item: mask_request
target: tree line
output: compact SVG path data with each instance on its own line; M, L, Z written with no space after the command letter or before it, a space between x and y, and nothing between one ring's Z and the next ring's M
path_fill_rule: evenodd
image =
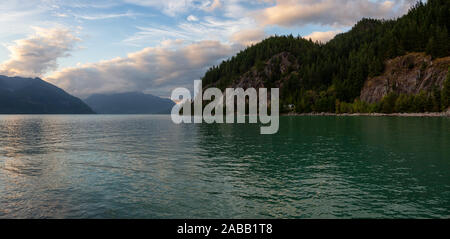
M362 111L377 112L415 112L441 110L448 106L448 93L435 86L431 92L422 92L416 96L396 95L392 93L376 104L367 104L359 100L360 92L366 79L383 73L386 60L412 52L425 52L435 58L450 56L450 40L448 30L450 26L450 0L428 0L427 3L419 2L405 15L397 19L388 20L362 19L348 32L340 34L326 44L292 36L273 36L240 52L235 56L208 70L202 79L204 87L212 84L223 90L245 73L252 69L262 70L272 57L282 52L289 52L295 57L299 67L291 69L282 76L275 68L273 73L264 80L265 87L270 88L281 76L287 79L281 92L281 102L283 106L294 104L297 112L358 112Z

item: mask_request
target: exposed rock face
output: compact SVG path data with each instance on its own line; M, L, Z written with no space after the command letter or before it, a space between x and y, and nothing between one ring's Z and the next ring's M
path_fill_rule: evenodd
M299 64L295 56L288 52L283 52L273 56L269 61L263 62L256 66L251 69L234 81L227 87L232 88L241 88L245 89L250 88L267 88L267 82L272 78L277 79L273 83L272 87L282 88L283 82L289 77L289 73L293 71L298 70ZM204 86L204 88L215 87L215 84L213 84Z
M269 91L267 95L267 102L269 106L271 103L271 99L270 88L280 88L280 93L283 88L284 82L296 71L300 68L299 63L296 57L292 54L288 52L282 52L275 55L265 62L261 62L232 82L227 88L235 88L233 89L241 88L245 90L249 88L253 88L257 89L264 88L269 88ZM204 89L218 86L214 83L209 85L203 86ZM225 91L223 93L226 97ZM248 102L248 99L245 100Z
M430 91L434 85L435 85L442 89L450 64L450 57L440 58L432 60L430 56L428 56L423 53L411 53L404 56L397 57L386 62L385 72L380 76L369 78L365 83L360 96L361 100L369 103L373 103L379 101L390 92L393 92L407 94L418 94L421 90Z
M268 78L269 79L275 74L279 75L274 83L275 87L281 88L282 82L287 78L287 74L293 70L297 70L299 68L298 63L295 57L291 53L287 52L283 52L274 56L268 61L259 69L255 67L250 71L246 73L236 81L233 83L232 88L243 88L245 89L250 87L259 88L265 88L264 84Z
M378 102L390 92L395 92L399 94L417 94L423 91L429 92L435 86L441 89L446 78L450 64L450 57L434 59L424 53L409 53L409 54L385 61L385 72L380 76L369 78L366 80L360 95L361 100L370 103ZM281 93L285 84L292 75L296 73L300 67L301 62L293 55L288 52L283 52L274 56L267 61L263 63L258 64L226 87L231 88L241 88L245 89L250 88L269 88L273 87L280 88ZM206 88L217 86L214 84L203 86Z

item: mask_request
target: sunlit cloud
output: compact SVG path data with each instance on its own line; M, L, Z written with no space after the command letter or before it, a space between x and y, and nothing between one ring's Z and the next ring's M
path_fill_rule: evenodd
M318 32L314 32L304 37L306 39L310 39L313 41L317 41L323 43L325 43L334 38L337 34L342 33L342 31L340 30L333 30L335 31Z
M163 45L155 47L149 47L137 52L131 53L126 57L108 60L95 63L83 64L76 67L66 68L56 72L45 79L64 88L69 92L79 96L86 96L95 93L101 93L135 91L144 91L163 96L169 96L169 92L175 87L183 86L184 87L190 86L194 80L201 78L207 68L219 62L237 51L235 47L223 44L217 41L202 41L190 44L185 44L180 40L166 41Z
M71 50L73 50L75 43L79 41L79 39L73 35L70 30L57 28L53 29L47 29L36 27L34 27L35 33L27 38L18 40L11 45L7 47L10 52L10 59L4 62L0 66L0 74L11 76L22 76L33 77L42 76L48 71L57 69L57 59L69 56Z
M64 0L12 0L0 2L0 42L5 48L0 49L3 56L0 66L0 74L27 76L40 76L75 94L82 96L102 92L144 91L166 96L172 87L192 85L192 80L201 78L208 68L233 55L246 47L259 42L270 35L277 34L305 34L305 38L322 42L326 42L364 17L391 18L405 13L417 1L413 0L257 0L253 1L237 0L169 0L162 1L146 0L101 0L97 1L81 0L74 1ZM83 38L83 47L76 44L79 40L76 36Z
M194 22L200 20L198 18L193 15L189 15L187 18L188 21Z
M207 4L204 7L204 9L207 11L213 11L221 7L222 7L222 3L221 0L212 0L205 3Z
M260 29L247 29L235 33L231 35L231 41L241 44L245 46L249 46L257 43L264 39L266 36L264 30Z
M263 25L276 25L288 27L293 26L303 26L307 24L315 24L339 26L348 26L353 24L364 17L383 18L392 18L403 14L416 2L412 0L373 1L367 0L318 0L314 1L310 0L277 0L275 5L256 12L254 14L256 19Z

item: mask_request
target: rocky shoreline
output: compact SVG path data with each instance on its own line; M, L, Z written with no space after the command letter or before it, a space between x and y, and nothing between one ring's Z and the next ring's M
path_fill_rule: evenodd
M450 111L446 111L448 112L437 112L415 113L394 113L390 114L378 113L345 113L341 114L333 113L301 113L303 114L296 113L280 114L283 116L366 116L379 117L383 116L394 117L450 117Z

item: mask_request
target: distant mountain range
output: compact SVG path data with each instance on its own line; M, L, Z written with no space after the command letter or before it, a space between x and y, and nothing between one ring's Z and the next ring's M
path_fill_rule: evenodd
M319 112L342 113L390 113L450 111L450 0L429 0L425 3L419 2L404 16L390 20L362 19L349 31L338 35L327 43L321 43L292 36L273 36L251 46L217 66L210 68L202 79L204 88L216 87L222 90L229 88L280 88L280 110L284 113L302 113ZM38 78L32 79L0 76L0 113L91 113L96 112L102 114L154 114L169 113L175 102L151 95L133 92L129 93L92 95L83 102L60 89Z
M89 97L84 101L67 93L63 90L39 78L8 77L0 75L0 114L93 114L97 113L102 114L169 114L175 103L169 99L165 99L151 95L136 92L112 94L96 94Z
M169 114L171 110L175 103L169 99L165 99L148 94L141 93L137 92L127 92L129 93L106 94L95 94L84 100L94 111L100 114Z
M6 77L8 76L0 76L0 114L94 114L93 110L81 100L67 93L63 90L39 78Z

